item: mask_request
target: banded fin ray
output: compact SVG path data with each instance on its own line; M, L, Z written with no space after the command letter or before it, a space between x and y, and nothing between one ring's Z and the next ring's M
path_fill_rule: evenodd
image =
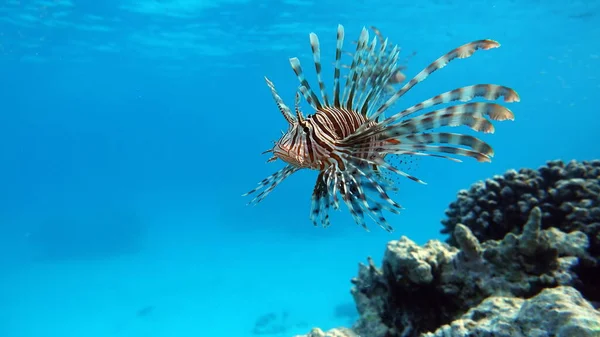
M422 70L403 86L383 104L369 117L370 121L376 121L378 117L394 104L402 96L417 84L423 81L437 70L441 69L455 59L459 58L461 59L470 57L479 49L487 50L499 47L499 43L493 40L478 40L465 44L450 51L440 57ZM360 128L359 128L358 132L365 130Z
M242 194L242 196L247 196L257 192L262 189L263 190L254 197L247 205L256 205L261 201L278 185L284 180L288 177L300 169L292 165L286 165L286 166L264 179L259 183L257 187L246 193Z
M518 102L520 99L517 93L512 89L504 86L492 84L477 84L456 89L440 94L410 107L385 119L378 124L374 125L365 123L361 127L357 129L355 133L344 139L344 143L349 144L355 143L368 138L395 123L408 116L427 108L437 105L456 101L467 102L477 97L482 97L488 100L494 100L503 97L505 102ZM491 116L507 119L514 118L511 111L507 109L507 111L490 111ZM463 108L473 108L477 107L481 109L488 108L494 108L494 105L488 107L479 105L467 106Z
M411 118L400 123L385 131L386 134L393 130L399 135L403 133L415 133L445 126L451 126L453 127L465 125L476 131L491 133L495 131L493 124L488 119L497 121L514 120L514 114L507 108L496 103L480 102L473 102L448 107L436 110ZM380 124L386 126L391 123L385 121Z
M321 94L321 97L325 106L329 106L328 96L326 90L325 85L323 81L321 73L322 73L321 57L320 50L320 45L318 37L315 33L311 33L309 36L313 56L313 60L315 65L316 74Z
M285 104L275 88L274 84L265 76L264 78L269 88L273 98L275 101L277 106L284 117L288 123L292 124L295 120L294 117L291 112L290 108Z
M331 170L322 172L318 175L311 199L311 211L310 218L314 226L317 226L319 222L322 227L326 228L330 225L329 214L329 209L331 205L329 186L327 182L327 177L330 173Z
M361 34L359 38L353 60L351 65L350 72L347 76L346 82L342 96L342 106L346 109L350 111L352 110L352 103L356 86L356 81L363 69L362 64L365 53L367 46L369 35L367 30L363 27Z
M342 51L343 44L344 38L344 29L342 25L338 25L336 41L335 63L334 68L334 103L333 101L334 107L339 108L341 107L340 98L340 70Z
M304 75L302 67L298 58L294 57L289 60L291 66L301 84L301 88L305 89L302 92L305 98L309 103L313 109L318 110L322 109L323 107L319 99L310 86Z

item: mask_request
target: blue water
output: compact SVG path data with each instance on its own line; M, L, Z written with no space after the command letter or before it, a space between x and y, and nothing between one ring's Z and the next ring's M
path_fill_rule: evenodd
M440 219L460 188L512 168L537 167L552 159L583 160L600 158L600 120L597 100L600 93L600 2L592 1L385 1L122 0L4 0L0 6L0 337L121 337L252 336L257 319L273 312L284 331L267 336L291 336L317 326L328 328L346 325L354 318L349 290L359 262L370 256L380 262L387 241L406 235L418 243L440 238ZM496 123L496 134L481 136L495 147L496 155L491 164L422 159L411 169L427 186L401 179L397 199L406 209L401 215L388 217L396 232L390 235L372 224L370 233L355 225L347 211L335 213L330 229L314 228L309 221L310 197L316 174L308 171L294 174L257 207L245 207L248 200L239 196L282 165L259 153L269 148L286 126L263 81L264 74L275 82L284 99L290 104L298 84L287 59L295 55L310 64L309 32L319 34L329 88L337 23L345 25L347 41L356 37L363 26L375 25L407 54L416 51L405 73L410 77L446 51L470 41L489 37L499 41L503 47L454 62L413 89L397 105L405 108L433 95L461 86L478 83L498 83L516 88L523 101L510 105L517 120ZM312 69L307 66L307 76L314 81Z

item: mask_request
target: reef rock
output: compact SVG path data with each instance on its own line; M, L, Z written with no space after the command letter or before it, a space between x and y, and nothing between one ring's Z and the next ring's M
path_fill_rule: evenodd
M528 169L510 170L503 175L475 183L470 189L459 191L457 200L450 205L446 212L448 218L442 221L444 228L441 233L450 234L449 243L456 246L456 241L452 235L455 225L460 223L468 227L481 242L489 239L498 240L504 237L508 232L518 233L525 222L531 209L537 205L542 210L545 228L553 227L565 232L578 230L595 237L600 231L600 160L579 162L572 161L567 164L561 161L551 161L537 170Z
M332 329L326 332L318 328L313 328L308 334L304 335L299 335L295 337L362 337L357 334L351 329L345 328L338 328Z
M579 231L586 235L590 244L589 249L589 257L580 261L577 273L583 283L577 288L589 299L600 302L600 287L595 285L597 281L595 275L600 275L600 160L578 162L573 160L567 164L561 161L551 161L537 170L528 169L510 170L503 175L473 184L469 190L461 190L456 201L452 203L446 211L448 218L442 221L444 228L441 232L450 235L447 242L454 246L458 245L455 229L458 224L462 224L469 228L478 241L499 240L509 233L520 234L531 210L538 206L542 212L543 228L555 228L564 233Z
M511 337L543 337L547 336L566 337L595 337L600 336L600 312L596 311L588 302L584 300L579 292L571 287L557 287L544 290L536 296L528 300L512 297L506 297L496 296L487 298L479 305L473 308L459 319L454 321L449 325L444 325L435 332L422 334L421 337L463 337L478 336Z
M458 245L454 232L456 225L460 223L468 227L479 241L499 240L509 233L519 234L523 230L522 226L525 222L530 211L535 207L539 207L542 212L543 228L554 228L566 233L577 230L585 234L589 242L589 258L582 259L576 271L581 281L577 288L591 301L600 302L600 288L595 275L600 275L600 160L578 162L573 160L567 164L561 161L551 161L537 170L523 169L519 171L511 170L500 176L476 183L468 190L459 191L457 200L445 211L448 218L442 221L444 228L441 233L451 234L447 242L454 246Z
M335 329L325 333L316 328L308 336L347 336L351 333L365 337L492 336L548 336L571 332L571 336L593 336L600 314L573 287L581 282L574 270L583 259L589 259L589 237L579 231L563 232L556 228L542 229L543 214L540 207L534 206L524 224L520 234L509 233L501 240L491 240L481 243L467 225L455 225L453 236L457 247L433 240L421 247L405 237L388 243L381 268L377 267L369 257L367 265L360 263L358 276L351 281L354 285L351 291L361 317L350 330ZM500 334L502 327L511 328L504 335ZM339 335L341 330L347 335Z

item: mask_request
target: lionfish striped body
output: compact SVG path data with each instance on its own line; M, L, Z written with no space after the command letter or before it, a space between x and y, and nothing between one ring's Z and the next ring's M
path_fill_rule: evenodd
M502 97L506 103L519 101L518 93L508 87L491 84L480 84L463 87L440 94L385 118L384 114L395 102L417 84L455 59L470 57L475 51L495 48L500 45L492 40L475 41L454 49L436 60L391 94L389 89L400 69L398 64L399 46L389 46L387 38L377 46L377 37L381 38L380 34L370 42L368 31L363 27L342 91L340 87L341 59L345 28L338 25L333 84L333 99L329 98L321 75L320 44L316 34L309 35L320 94L319 98L306 79L298 58L290 58L290 64L301 84L296 95L294 114L282 100L271 81L265 78L276 104L290 127L268 152L274 153L271 161L280 159L287 163L285 167L261 181L257 187L243 196L259 192L250 203L255 204L261 201L283 180L297 171L305 168L317 170L319 174L312 194L311 219L314 225L330 226L329 208L339 209L339 195L348 208L356 223L366 228L365 214L388 232L393 230L384 217L383 211L398 213L402 207L388 196L388 192L396 187L381 176L381 170L387 170L418 182L424 182L391 165L386 159L387 155L412 155L437 157L461 161L449 155L472 157L481 162L489 162L494 154L491 146L479 139L469 135L434 131L441 127L466 126L476 131L490 133L495 130L490 120L514 120L513 112L503 106L488 101ZM305 117L300 109L301 94L315 113ZM423 110L433 106L458 101L463 103L419 114ZM477 97L483 97L488 102L471 102Z

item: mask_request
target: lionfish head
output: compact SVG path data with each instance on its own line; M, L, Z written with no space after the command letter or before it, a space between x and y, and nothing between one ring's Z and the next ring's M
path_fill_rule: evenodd
M273 160L280 159L285 162L299 168L309 167L306 152L301 144L305 144L305 141L307 133L305 131L307 127L298 122L293 122L288 128L287 132L283 133L279 140L276 141L271 151L273 154Z
M275 143L272 149L265 152L271 152L274 156L268 160L272 161L279 159L297 168L310 168L314 166L314 162L310 158L307 139L312 127L307 121L300 109L300 95L297 91L295 101L295 116L285 104L276 91L273 84L269 79L265 78L280 111L285 119L288 123L288 130L285 132L282 131L282 136Z

